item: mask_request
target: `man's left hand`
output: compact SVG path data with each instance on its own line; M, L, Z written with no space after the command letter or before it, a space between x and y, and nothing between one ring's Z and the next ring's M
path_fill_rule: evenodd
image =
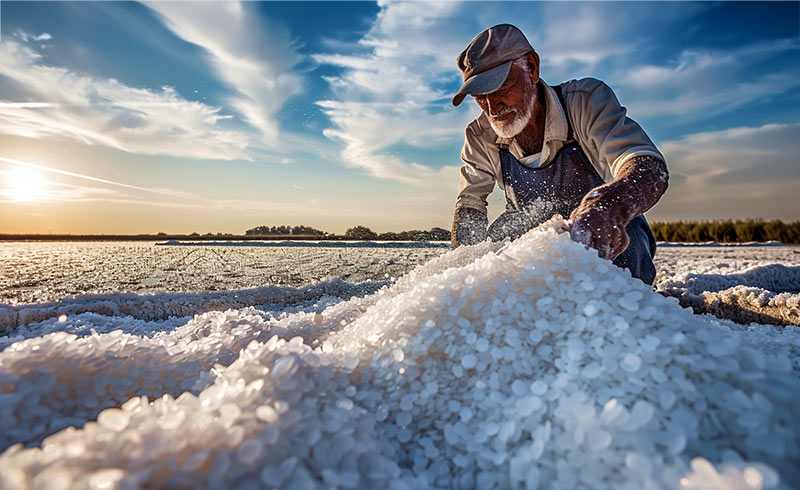
M572 225L570 231L571 238L575 241L598 250L600 257L613 260L628 248L630 240L625 229L629 222L638 214L642 214L655 204L667 188L669 176L665 162L660 158L649 155L637 155L622 163L614 180L595 188L584 197L579 205L571 214Z
M572 240L598 250L599 256L612 261L627 248L630 241L625 228L627 224L622 216L617 216L612 209L602 209L585 201L571 213L572 225L570 229L570 235Z

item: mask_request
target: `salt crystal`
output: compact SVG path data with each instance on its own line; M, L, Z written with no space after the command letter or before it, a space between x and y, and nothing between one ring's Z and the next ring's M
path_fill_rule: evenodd
M238 447L236 451L236 455L238 460L247 465L253 464L261 457L263 450L263 445L257 439L250 439Z
M664 390L659 392L659 402L663 409L667 410L671 409L677 398L674 392L668 390Z
M241 413L239 406L233 403L226 403L219 409L220 415L224 423L229 424L233 423L233 421L237 419Z
M278 468L267 466L260 474L260 480L266 487L273 488L280 488L283 484L285 477Z
M540 380L537 380L530 384L530 390L533 394L538 395L544 395L547 391L548 387L547 384Z
M647 424L652 418L654 413L654 409L653 405L645 401L639 400L634 405L631 411L629 421L626 423L631 430L635 430Z
M281 379L290 375L293 370L295 361L293 356L289 355L289 356L282 357L276 361L271 373L271 376L276 379Z
M462 366L466 369L470 369L474 368L477 362L477 357L471 354L466 354L461 360L461 366Z
M102 426L117 432L123 431L128 425L130 417L129 413L123 410L111 408L113 409L106 409L98 415L97 421Z
M399 406L401 410L410 411L413 407L413 402L417 399L417 395L413 393L402 396Z
M629 353L625 355L620 363L620 367L626 371L631 372L637 372L641 365L641 358L634 354Z
M529 391L529 385L522 380L518 379L511 384L511 388L513 393L518 396L522 396Z
M116 487L117 483L124 478L125 473L122 469L116 468L106 468L104 469L100 469L92 473L89 479L89 486L93 489L103 489Z
M625 458L625 463L627 467L635 471L635 473L647 475L652 471L652 466L650 462L644 455L637 453L628 453Z
M270 426L261 430L259 438L266 444L269 445L274 445L279 441L280 437L280 429L275 426Z
M402 427L404 427L410 424L412 420L412 416L409 412L405 411L404 412L400 412L397 416L397 423Z
M582 376L588 379L596 379L602 373L603 369L602 365L596 362L592 362L580 371Z
M606 449L610 445L612 441L612 437L607 431L603 430L596 430L589 433L587 441L591 449L596 451Z
M522 417L526 417L533 413L541 408L542 402L540 398L536 396L527 396L519 399L516 403L516 408L518 415Z

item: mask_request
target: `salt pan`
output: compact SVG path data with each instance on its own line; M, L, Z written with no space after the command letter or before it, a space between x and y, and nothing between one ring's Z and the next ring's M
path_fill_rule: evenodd
M747 329L706 317L695 317L559 233L564 223L554 222L533 230L495 254L498 244L487 243L459 248L420 267L374 295L338 302L315 314L295 311L272 322L248 309L204 314L155 340L123 332L81 338L57 331L14 343L0 353L0 433L8 445L47 436L48 422L79 414L75 427L49 436L41 449L15 446L0 454L0 482L11 489L57 474L73 486L249 488L255 487L430 488L594 488L601 482L609 488L689 488L797 485L800 432L793 416L800 411L797 365L799 330ZM689 459L699 453L713 462Z

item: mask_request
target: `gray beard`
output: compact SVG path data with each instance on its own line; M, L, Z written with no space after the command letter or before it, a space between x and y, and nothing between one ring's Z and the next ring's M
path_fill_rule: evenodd
M518 135L525 127L531 119L536 98L536 93L533 84L528 81L523 90L524 99L530 101L529 104L521 109L514 108L506 112L512 112L516 114L510 121L498 121L490 116L488 118L490 125L497 135L503 138L512 138ZM501 116L505 114L498 114Z

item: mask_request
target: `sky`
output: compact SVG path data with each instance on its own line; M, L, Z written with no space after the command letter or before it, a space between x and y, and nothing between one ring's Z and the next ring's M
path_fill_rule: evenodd
M604 80L664 154L671 172L670 189L646 217L654 221L759 217L800 220L800 2L586 2L293 2L0 2L0 233L240 233L259 225L306 225L337 234L359 224L379 232L450 227L459 184L460 151L466 125L481 112L470 99L456 109L449 100L463 82L455 58L480 31L498 23L513 23L522 30L541 57L540 77L551 84L590 76ZM490 197L490 219L503 211L504 197L497 187Z

